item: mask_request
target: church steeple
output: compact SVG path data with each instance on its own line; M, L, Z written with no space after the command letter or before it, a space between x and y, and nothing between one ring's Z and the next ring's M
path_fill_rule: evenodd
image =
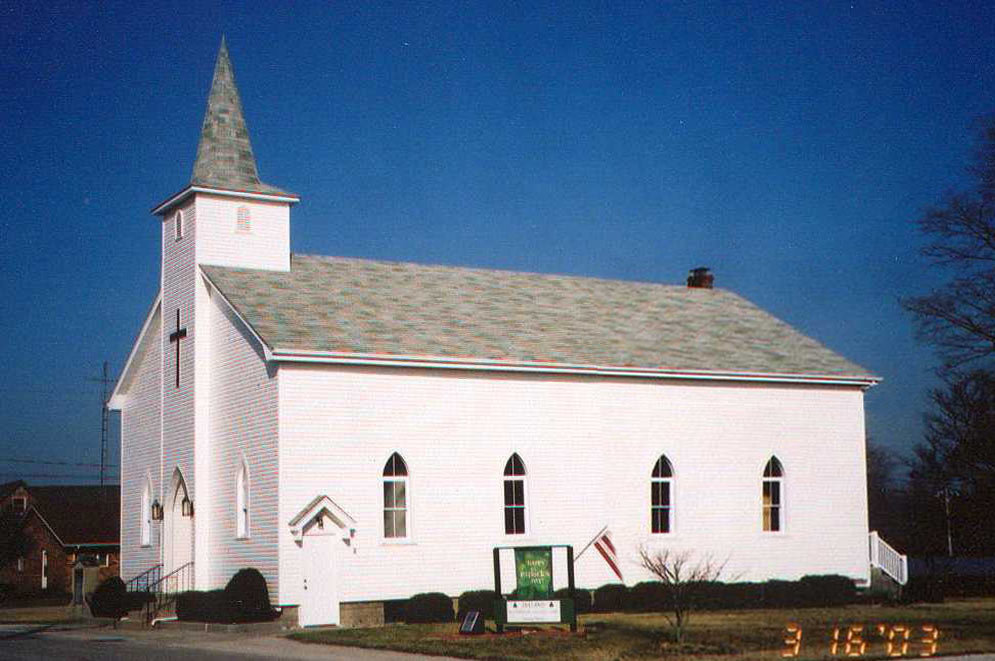
M208 100L191 181L191 185L254 193L273 194L286 194L282 190L261 182L252 150L232 67L224 38L222 38Z

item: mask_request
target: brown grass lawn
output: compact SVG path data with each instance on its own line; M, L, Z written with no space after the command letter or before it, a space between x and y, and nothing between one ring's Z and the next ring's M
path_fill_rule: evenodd
M891 639L890 655L917 658L934 651L929 626L939 630L934 653L995 652L995 598L910 606L853 606L829 609L769 610L694 613L685 642L678 647L664 617L652 614L590 614L581 617L579 635L549 629L518 635L457 636L457 625L389 625L381 628L320 630L294 633L291 637L301 641L483 659L567 659L588 660L688 658L736 661L782 659L794 646L785 644L788 624L802 629L798 659L842 658L862 654L863 658L887 658L889 635ZM833 636L838 640L834 654Z

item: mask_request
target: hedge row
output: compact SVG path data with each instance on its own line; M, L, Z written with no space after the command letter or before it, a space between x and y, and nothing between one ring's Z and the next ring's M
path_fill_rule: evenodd
M259 571L250 567L236 573L223 590L201 591L190 591L178 594L176 604L176 615L179 620L200 622L223 623L261 622L276 619L280 614L271 607L265 580Z
M942 603L945 598L966 598L995 596L995 576L987 575L946 574L938 572L918 575L912 574L902 591L901 596L903 602L925 602Z
M694 608L717 610L767 608L831 607L852 603L858 599L854 582L847 577L835 575L806 576L797 581L772 580L760 583L737 583L703 582L694 589ZM609 584L596 589L593 596L593 611L598 612L626 611L631 612L655 612L667 609L671 599L670 590L660 582L651 581L638 584L630 588L619 584Z

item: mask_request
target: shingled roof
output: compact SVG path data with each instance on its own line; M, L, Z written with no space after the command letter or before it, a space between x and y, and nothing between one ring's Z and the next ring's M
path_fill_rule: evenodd
M203 265L202 270L271 350L306 351L506 361L514 363L536 363L730 373L830 376L872 380L876 377L730 291L648 283L318 256L294 255L290 273Z
M286 195L284 191L260 181L247 127L226 44L223 38L218 55L202 128L191 182L192 186L203 186L237 191Z
M117 485L107 486L50 486L28 487L33 505L65 546L110 545L120 544L120 491Z

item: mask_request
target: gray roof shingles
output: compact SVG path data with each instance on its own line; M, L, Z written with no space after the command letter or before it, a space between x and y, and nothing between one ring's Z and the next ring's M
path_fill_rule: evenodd
M290 273L204 265L204 272L271 349L447 358L469 358L515 362L541 362L606 367L626 367L731 373L809 375L876 379L873 375L730 291L612 280L330 257L294 255Z
M247 127L226 44L223 39L218 55L197 151L197 155L190 184L231 190L282 195L284 191L260 181Z

